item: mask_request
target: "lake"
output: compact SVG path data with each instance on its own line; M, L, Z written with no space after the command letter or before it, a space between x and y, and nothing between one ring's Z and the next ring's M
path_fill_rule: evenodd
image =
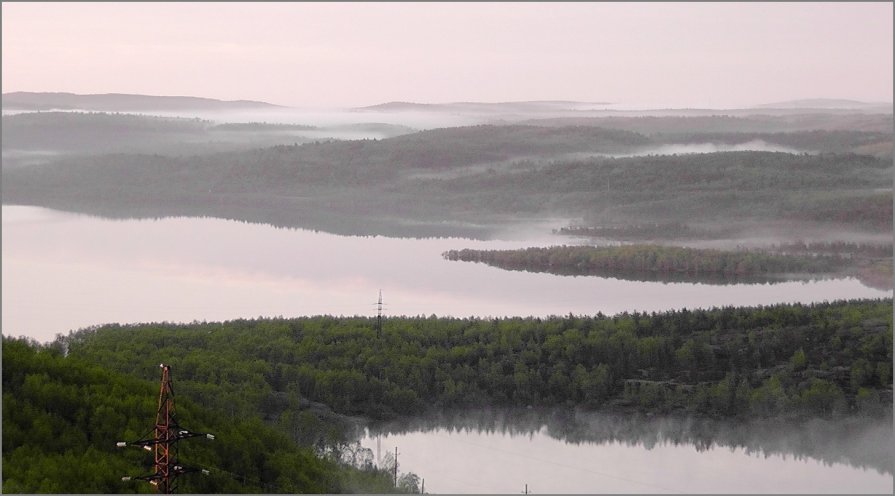
M59 333L105 323L217 321L240 318L313 315L375 315L378 292L382 289L385 315L508 316L589 315L731 305L751 305L861 298L891 297L892 292L872 289L851 278L802 282L721 285L645 282L507 271L477 264L444 261L440 253L452 248L501 249L573 242L550 232L555 223L531 226L530 230L509 232L490 242L451 238L414 239L346 236L207 218L170 218L151 220L110 220L34 207L2 206L2 325L5 336L25 335L46 343ZM646 425L646 436L605 436L605 422L577 423L577 434L535 418L520 423L517 417L497 428L443 421L365 435L361 443L381 456L398 446L401 472L415 472L425 479L427 492L470 493L520 493L527 483L533 493L800 492L892 492L891 447L887 453L888 473L871 464L841 455L864 451L834 444L828 457L813 458L787 445L762 445L723 445L666 436L668 425ZM856 439L892 439L890 424L879 434L858 433ZM812 433L795 433L812 440Z
M839 493L892 493L892 425L882 424L813 420L804 425L781 426L770 423L745 426L718 421L687 419L636 419L578 412L559 422L531 412L510 412L499 415L479 414L474 420L440 420L364 431L361 443L382 466L390 466L388 460L398 448L399 473L413 472L424 479L427 493L522 493L526 485L533 494L580 493Z
M483 241L452 238L420 239L346 236L210 218L169 218L154 220L111 220L34 207L2 206L2 328L5 336L25 335L46 343L58 333L106 323L219 321L240 318L313 315L375 316L379 290L383 293L384 315L478 317L616 314L625 311L660 311L673 309L735 305L744 306L845 299L892 297L892 291L873 290L853 278L764 284L721 285L627 281L595 277L567 277L548 274L507 271L479 264L445 261L440 254L449 249L503 249L574 242L550 233L557 224L534 225L527 231L506 232L499 240Z

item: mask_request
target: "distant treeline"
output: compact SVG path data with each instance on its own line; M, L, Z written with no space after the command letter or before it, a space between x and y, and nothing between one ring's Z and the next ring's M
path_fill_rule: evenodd
M595 246L564 246L534 247L512 250L479 250L467 249L446 251L443 255L445 259L456 261L480 262L505 269L575 275L598 275L646 272L665 274L680 273L696 276L701 275L748 276L761 275L776 275L800 273L831 273L843 267L845 261L837 256L784 255L753 251L730 251L654 245Z
M158 155L188 155L237 150L288 143L299 143L308 141L298 136L284 136L283 130L301 131L304 126L283 126L256 124L228 124L218 125L208 120L115 113L91 112L35 112L2 116L2 137L4 150L55 152L61 159L67 154L97 155L107 153L146 153Z
M892 114L835 113L814 112L788 115L745 115L741 116L721 115L687 116L625 116L533 119L523 123L532 125L561 127L573 125L605 127L632 131L648 135L716 133L772 133L814 131L859 131L889 134L893 132Z
M216 123L208 120L119 113L91 112L33 112L2 116L2 136L4 152L17 151L53 152L59 159L68 154L81 154L93 156L110 153L141 153L170 156L199 155L282 145L290 145L315 141L306 135L327 136L333 139L345 133L373 133L384 136L404 135L412 130L403 126L375 123L321 127L298 124L284 124L261 122L237 123Z
M840 241L828 242L808 242L803 241L799 242L776 245L769 248L769 250L790 253L831 254L852 257L859 256L866 257L891 258L893 255L893 246L891 243L887 244L857 243Z
M303 130L311 130L318 129L316 126L292 124L281 124L261 122L251 122L247 123L228 123L218 124L213 126L213 130L230 131L280 131Z
M667 223L636 224L605 226L571 226L554 229L554 233L565 235L607 238L617 240L638 240L655 238L670 239L676 239L681 238L692 239L708 235L709 231L693 228L689 225L676 222Z
M58 109L81 109L130 112L137 111L149 112L218 110L216 111L255 109L265 110L280 107L266 102L245 100L226 101L208 98L183 96L163 96L113 93L103 94L78 94L63 92L19 92L2 93L3 108L35 110Z

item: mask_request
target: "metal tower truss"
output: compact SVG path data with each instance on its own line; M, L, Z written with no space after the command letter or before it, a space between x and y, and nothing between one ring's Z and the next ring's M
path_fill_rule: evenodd
M130 477L122 477L122 480L144 480L155 486L157 493L169 494L174 492L174 481L177 476L193 472L200 472L207 475L209 471L197 468L184 466L177 461L177 447L176 443L182 440L197 437L204 437L208 439L214 439L213 434L194 432L184 428L177 423L175 414L174 393L171 377L171 367L161 363L162 375L157 413L153 437L130 442L117 442L118 447L134 446L143 448L148 451L154 451L154 473L146 476Z

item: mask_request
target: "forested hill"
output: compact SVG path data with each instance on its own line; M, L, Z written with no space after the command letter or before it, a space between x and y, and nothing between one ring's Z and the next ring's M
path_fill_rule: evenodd
M291 319L239 320L225 323L113 325L86 330L60 340L72 355L129 375L143 376L163 358L179 370L180 391L209 409L247 415L257 413L289 430L297 419L285 416L289 391L343 413L378 418L423 414L436 408L502 406L569 406L647 412L687 412L706 416L749 418L795 418L878 414L890 406L892 398L892 301L888 300L675 311L656 314L622 314L617 316L480 319L403 317L385 318L380 339L371 318L306 317Z
M147 153L170 156L183 156L254 149L279 145L301 144L326 138L368 136L380 138L410 133L413 129L397 125L378 123L345 124L320 127L300 124L279 124L263 122L223 123L202 119L99 112L61 112L53 111L12 114L2 116L3 166L5 170L39 160L45 162L71 153L93 155L112 153Z
M152 470L152 454L136 448L116 448L117 441L135 441L152 429L158 405L158 381L152 376L126 376L74 357L65 357L59 348L40 347L22 340L3 337L3 372L2 479L4 493L107 493L152 492L152 486L143 481L122 481L122 476L148 476ZM179 442L179 462L187 466L208 469L209 475L190 473L177 478L178 493L327 493L350 492L381 493L394 491L391 474L371 468L360 458L361 469L338 464L332 457L319 458L310 446L299 446L285 434L265 424L255 415L235 417L197 405L187 394L179 394L175 402L180 425L193 431L215 433L215 439L196 438ZM178 370L174 368L175 390L179 391Z
M451 225L470 224L491 228L519 218L559 217L584 219L584 224L666 222L735 224L741 222L840 225L867 230L892 229L891 159L848 153L814 155L750 151L613 158L603 154L637 152L658 143L635 132L589 127L477 126L424 131L381 140L336 141L183 157L134 154L69 157L44 164L3 171L2 202L37 205L116 216L205 215L356 234L458 235ZM844 142L862 142L866 134L842 134Z
M513 125L509 126L481 126L435 129L397 137L383 142L380 150L372 149L374 163L377 158L386 158L398 165L411 168L437 169L503 161L523 157L550 157L567 153L584 152L608 154L629 152L650 144L650 139L636 132L585 126L574 126L558 128Z

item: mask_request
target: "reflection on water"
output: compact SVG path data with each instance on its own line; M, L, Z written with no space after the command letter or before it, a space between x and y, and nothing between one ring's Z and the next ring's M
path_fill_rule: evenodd
M446 413L436 417L370 427L361 440L362 445L372 450L376 460L397 445L404 456L400 470L417 472L434 492L494 492L517 493L525 482L540 493L673 492L749 493L764 492L871 492L890 493L892 489L893 435L891 422L862 419L820 420L788 423L755 421L744 423L692 418L653 418L587 413L571 410L513 410ZM478 463L488 469L473 470Z
M316 315L374 315L377 293L382 290L387 315L477 317L617 314L626 311L660 311L683 308L762 305L789 302L815 302L842 299L891 297L892 292L868 288L854 279L758 284L713 285L686 283L637 282L595 277L574 277L507 271L478 264L460 264L442 259L442 252L459 247L478 249L510 249L555 243L562 237L551 235L548 225L521 238L486 241L450 238L407 239L378 237L351 237L208 218L170 218L155 220L109 220L32 207L2 206L2 330L7 336L27 335L41 341L51 341L57 333L104 323L219 321L240 318Z

